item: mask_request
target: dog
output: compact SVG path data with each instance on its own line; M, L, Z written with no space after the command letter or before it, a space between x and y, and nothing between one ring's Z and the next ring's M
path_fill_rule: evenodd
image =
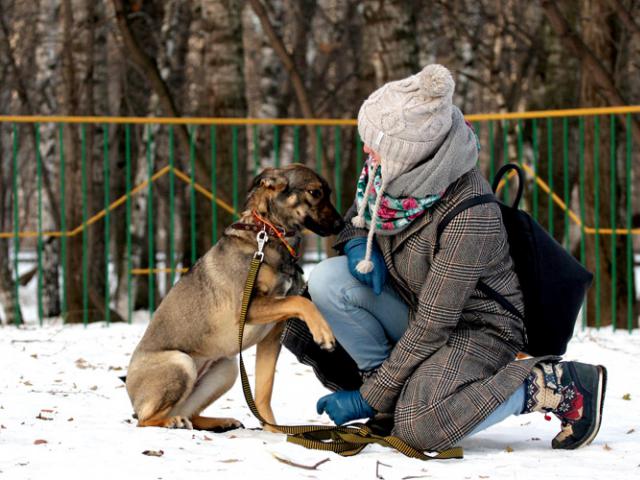
M243 343L243 349L256 345L255 404L266 422L275 423L271 402L276 363L281 348L279 340L286 320L294 317L305 321L315 341L322 349L333 350L335 338L328 324L312 302L299 294L304 285L301 268L296 263L295 250L300 246L303 227L323 237L338 233L344 226L342 218L330 201L331 191L327 181L303 165L296 164L281 168L267 168L254 179L238 222L226 228L220 239L172 288L156 310L144 334L132 355L126 379L126 388L140 427L153 426L219 431L224 431L243 426L237 419L204 417L199 414L233 386L238 374L237 366L239 318L244 286L251 260L257 250L257 233L264 229L268 236L264 251L264 259L254 286L254 296L248 310Z

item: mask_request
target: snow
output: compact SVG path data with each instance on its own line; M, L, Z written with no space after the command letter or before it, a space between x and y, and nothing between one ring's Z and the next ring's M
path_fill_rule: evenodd
M541 414L513 417L459 444L465 449L465 459L425 462L407 458L392 450L372 445L356 457L344 458L331 453L312 451L285 442L285 436L256 430L258 424L246 407L238 381L231 391L207 410L210 415L232 416L241 420L247 428L220 434L205 432L136 427L127 395L119 376L125 373L130 354L144 330L149 315L140 312L132 325L122 324L62 327L58 322L47 322L44 327L0 328L0 479L141 479L252 478L302 479L383 478L523 479L576 478L640 478L640 369L635 366L640 357L640 334L608 329L579 331L565 358L606 365L610 374L601 432L592 445L576 451L553 451L549 443L559 428L556 418L547 423ZM329 423L328 417L315 414L315 401L326 392L308 368L300 364L284 349L278 364L273 406L280 423ZM252 373L254 350L248 350L244 359ZM328 458L314 470L281 462L278 458L310 467ZM164 452L161 457L143 455L146 450Z

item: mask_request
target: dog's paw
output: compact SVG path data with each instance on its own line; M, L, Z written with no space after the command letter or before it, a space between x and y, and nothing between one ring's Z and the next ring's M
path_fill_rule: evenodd
M333 333L328 324L324 323L319 325L314 328L310 326L310 330L312 334L314 340L316 344L320 346L324 350L331 352L335 349L336 341L335 337Z
M233 418L219 418L195 416L192 419L194 429L201 430L211 431L215 433L220 433L239 428L244 428L244 425L240 421Z
M185 429L192 430L193 426L191 422L188 418L181 416L175 416L168 418L166 422L165 427L169 428L178 429Z

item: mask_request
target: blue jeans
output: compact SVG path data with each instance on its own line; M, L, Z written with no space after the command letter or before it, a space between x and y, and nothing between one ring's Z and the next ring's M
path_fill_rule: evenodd
M389 355L392 349L407 328L409 311L407 306L389 284L385 285L381 295L375 295L371 289L353 277L349 271L346 256L340 256L327 259L316 266L311 273L309 280L309 292L312 299L331 327L338 341L355 361L361 371L368 371L379 367ZM524 407L525 397L524 384L473 430L472 435L512 415L519 415Z

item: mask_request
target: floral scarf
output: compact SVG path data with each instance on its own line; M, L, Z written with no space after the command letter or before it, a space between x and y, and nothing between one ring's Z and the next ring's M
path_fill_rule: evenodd
M426 210L434 205L441 198L442 193L428 196L424 198L404 197L394 197L384 192L379 206L375 229L378 233L387 234L398 233L408 226L414 220L424 214ZM375 176L364 213L366 227L370 228L371 218L371 211L375 208L376 198L382 187L381 169L379 164L374 167L374 162L368 159L363 169L357 184L356 199L359 206L364 200L364 195L370 174Z

